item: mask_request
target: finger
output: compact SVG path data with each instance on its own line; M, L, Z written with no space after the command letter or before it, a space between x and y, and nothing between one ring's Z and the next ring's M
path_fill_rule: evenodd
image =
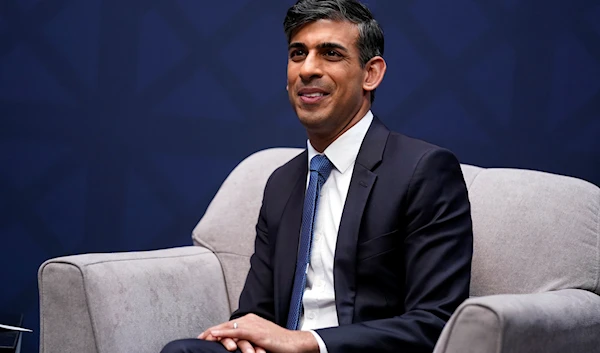
M235 351L238 347L236 343L233 339L229 338L224 338L222 339L221 340L221 344L229 351Z
M251 342L253 342L253 340L249 331L242 328L239 328L235 329L230 329L214 330L210 332L210 334L216 337L225 338L235 338L247 340Z
M237 343L238 348L244 353L256 353L254 348L251 343L245 340L239 340Z
M255 353L267 353L266 350L261 347L256 347L255 345L254 350L255 348Z
M234 327L234 321L227 321L215 326L205 330L209 332L215 330L230 329Z
M197 338L202 339L208 341L217 341L218 339L219 338L215 337L212 335L208 333L209 334L207 334L202 338L203 337L199 337Z
M237 321L227 321L215 326L209 328L200 334L197 338L200 339L208 340L212 341L216 340L216 338L210 339L206 338L210 335L210 332L214 330L218 330L229 329L234 328L234 323Z
M202 332L197 338L202 339L206 339L207 336L209 336L211 330L216 329L217 329L217 326L216 326L209 328Z

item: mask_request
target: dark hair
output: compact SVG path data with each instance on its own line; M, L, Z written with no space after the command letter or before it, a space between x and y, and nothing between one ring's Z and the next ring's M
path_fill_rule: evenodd
M289 9L284 21L284 30L289 44L294 33L306 24L314 22L318 20L325 19L336 21L348 21L357 25L359 30L357 45L360 55L360 64L363 68L369 60L376 56L382 56L384 52L384 38L383 31L367 7L363 4L356 0L298 0L296 4ZM371 103L374 100L375 90L371 91Z

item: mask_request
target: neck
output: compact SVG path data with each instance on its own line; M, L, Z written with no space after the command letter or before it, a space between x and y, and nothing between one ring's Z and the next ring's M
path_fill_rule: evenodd
M347 120L345 125L340 126L333 130L326 132L320 132L307 130L308 135L310 142L314 149L320 153L323 153L325 149L346 132L359 122L367 113L370 109L370 104L358 110L358 112L351 119Z

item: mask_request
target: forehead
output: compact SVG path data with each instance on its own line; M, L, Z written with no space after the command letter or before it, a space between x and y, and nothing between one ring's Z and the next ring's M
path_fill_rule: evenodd
M357 41L359 32L357 25L348 21L335 21L326 19L322 19L317 21L306 24L294 33L290 39L290 43L299 42L304 44L309 47L315 46L321 43L338 43L343 45L350 49Z

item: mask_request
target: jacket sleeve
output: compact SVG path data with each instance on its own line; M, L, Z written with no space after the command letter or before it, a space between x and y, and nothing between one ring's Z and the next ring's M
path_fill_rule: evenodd
M362 322L331 328L316 330L325 343L329 353L347 353L372 351L385 352L432 352L443 327L459 304L468 298L473 242L469 199L459 163L451 152L441 149L432 149L425 153L418 162L408 187L405 214L400 216L406 218L403 248L405 274L398 278L405 278L404 290L404 314L389 318Z
M250 259L251 266L239 299L239 308L232 314L231 319L239 318L247 314L252 313L274 322L275 321L274 306L274 294L273 271L272 267L267 220L267 196L271 178L270 177L264 190L263 200L256 227L255 250Z

